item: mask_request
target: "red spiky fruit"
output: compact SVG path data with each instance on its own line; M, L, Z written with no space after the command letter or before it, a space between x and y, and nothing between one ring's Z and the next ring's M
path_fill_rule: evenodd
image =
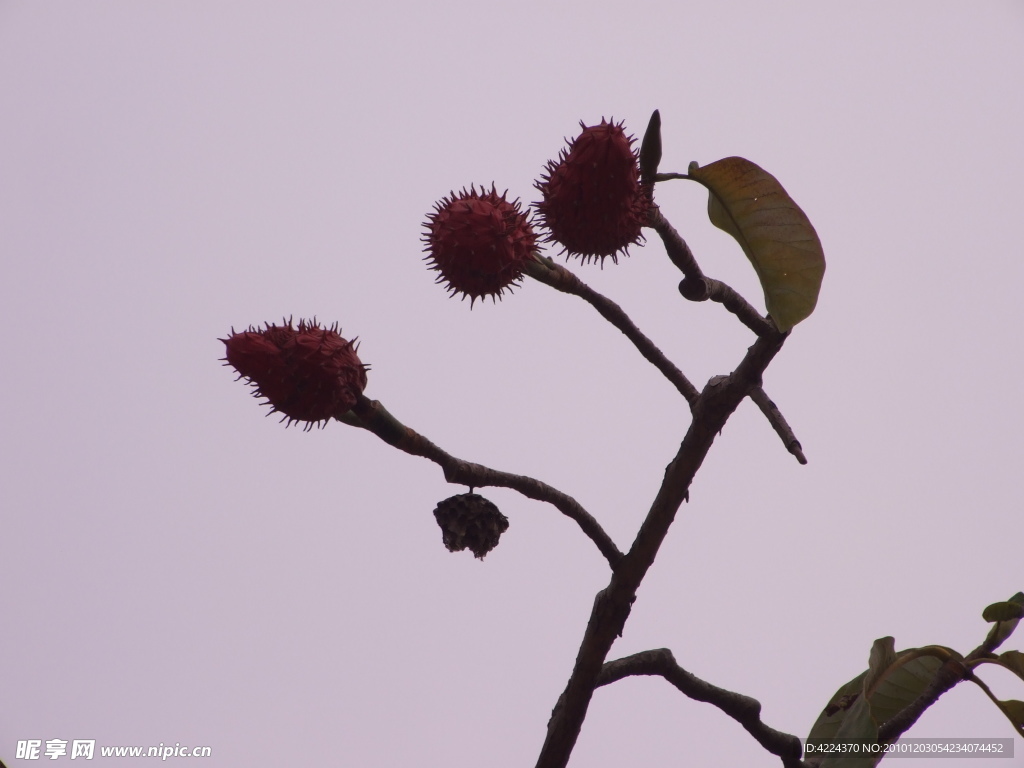
M608 123L603 118L599 125L589 127L581 122L582 132L561 151L557 162L548 161L545 177L534 184L544 198L534 206L549 234L544 242L558 242L568 256L580 257L584 264L592 259L602 262L608 256L616 263L619 254L628 255L628 246L642 242L641 228L646 222L650 201L641 186L637 152L632 147L635 138L626 135L622 123Z
M495 299L521 279L524 265L536 248L537 237L527 215L520 210L519 201L507 202L504 192L500 197L493 186L490 192L463 189L457 196L454 191L435 205L435 211L428 215L423 238L430 268L440 272L436 282L445 284L451 295L460 293L471 298L471 306L477 298L489 296Z
M356 354L357 344L340 337L338 325L322 328L315 319L311 321L300 320L296 328L290 319L280 325L268 324L262 329L252 327L240 333L233 331L227 339L220 339L226 346L225 361L254 386L254 396L266 398L272 412L280 412L289 425L293 422L304 422L307 430L351 409L367 384L366 368Z

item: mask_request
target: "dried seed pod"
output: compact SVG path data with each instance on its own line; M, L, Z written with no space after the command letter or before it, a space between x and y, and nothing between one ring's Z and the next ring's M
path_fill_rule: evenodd
M501 535L509 526L508 520L493 503L478 494L468 493L454 496L439 502L434 511L434 515L442 531L443 543L449 551L454 552L469 548L478 559L483 559L485 555L497 546Z

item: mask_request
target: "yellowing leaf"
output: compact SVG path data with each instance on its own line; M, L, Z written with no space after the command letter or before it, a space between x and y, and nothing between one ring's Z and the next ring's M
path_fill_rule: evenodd
M745 158L731 157L700 167L691 162L688 176L709 188L709 217L712 223L735 238L753 265L763 288L767 310L780 330L787 331L811 314L816 304L825 269L823 249L816 233L808 218L773 176Z

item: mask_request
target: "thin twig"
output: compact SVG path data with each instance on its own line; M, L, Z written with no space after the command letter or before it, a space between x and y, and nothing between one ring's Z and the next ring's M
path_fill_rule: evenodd
M721 304L732 313L747 327L759 336L770 336L778 332L772 320L768 317L763 316L737 292L725 283L709 278L705 278L707 297L711 300Z
M638 329L621 307L588 286L574 274L547 258L539 256L528 264L524 272L535 279L568 294L576 295L587 301L631 340L644 357L654 364L687 400L692 408L698 396L696 389L673 363L663 354L659 348ZM694 261L693 268L700 277L685 279L681 285L691 286L698 285L707 292L705 297L724 304L759 336L779 334L770 320L762 317L730 287L722 282L704 276ZM802 465L807 463L800 444L780 411L761 389L751 391L751 397L757 404L781 438L786 448ZM693 258L684 241L666 220L665 225L674 234L675 242L671 249L682 262Z
M657 231L663 242L670 259L685 275L679 286L680 293L690 301L712 300L723 305L751 330L760 337L772 337L779 333L772 320L763 316L739 294L727 284L704 275L685 241L655 205L649 212L649 225ZM778 408L759 387L751 391L751 398L755 401L781 438L788 451L794 455L801 464L807 463L799 442Z
M662 240L669 258L683 274L684 278L679 287L679 291L686 299L697 302L711 300L721 304L759 337L771 337L778 333L772 321L763 316L737 292L725 283L705 276L685 241L655 205L649 211L648 225L658 233Z
M795 456L799 463L803 465L807 465L807 460L804 454L800 443L795 436L792 429L777 406L768 396L761 387L756 387L750 391L750 399L755 402L775 430L790 453Z
M549 503L578 524L581 529L595 544L614 569L624 556L593 516L588 513L575 499L542 482L531 477L504 472L453 457L426 438L404 425L388 412L381 403L361 396L352 411L336 416L339 421L368 430L390 445L412 455L424 457L439 465L449 483L478 487L506 487L517 491L528 498Z
M527 275L562 292L578 296L590 304L629 339L645 358L655 366L676 388L692 407L699 395L697 389L648 337L641 332L619 305L586 285L574 274L549 259L538 256L536 260L528 262L524 270Z
M669 257L683 274L683 281L679 285L679 292L689 301L716 301L738 317L740 322L762 338L769 338L779 333L770 317L764 317L750 303L722 281L712 279L700 270L690 248L677 230L657 207L651 207L648 222L662 240ZM800 442L778 409L759 386L751 392L751 396L781 438L786 450L795 456L801 464L807 464ZM674 177L686 178L677 174L667 174ZM666 174L658 174L658 179Z
M688 245L678 232L667 220L656 205L652 205L648 214L648 226L656 230L664 243L667 254L674 265L683 273L685 278L697 280L704 279L704 275ZM693 300L706 300L704 299L690 299Z
M715 686L697 677L679 666L670 650L663 648L646 651L605 663L596 680L595 687L604 686L629 676L646 675L657 675L664 678L691 699L712 704L741 724L766 750L779 757L786 768L807 768L801 759L803 748L799 738L767 726L760 718L761 704L753 698Z

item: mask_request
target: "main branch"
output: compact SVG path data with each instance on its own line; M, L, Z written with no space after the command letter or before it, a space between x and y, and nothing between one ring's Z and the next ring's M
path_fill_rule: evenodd
M732 375L709 382L693 407L693 420L673 461L668 465L662 484L630 550L615 569L609 585L597 595L572 674L549 722L547 735L537 762L537 768L565 768L579 734L600 673L612 645L621 634L639 586L651 565L683 500L687 498L690 485L716 437L741 401L755 387L760 386L763 372L784 344L785 336L776 332L773 336L758 338Z

